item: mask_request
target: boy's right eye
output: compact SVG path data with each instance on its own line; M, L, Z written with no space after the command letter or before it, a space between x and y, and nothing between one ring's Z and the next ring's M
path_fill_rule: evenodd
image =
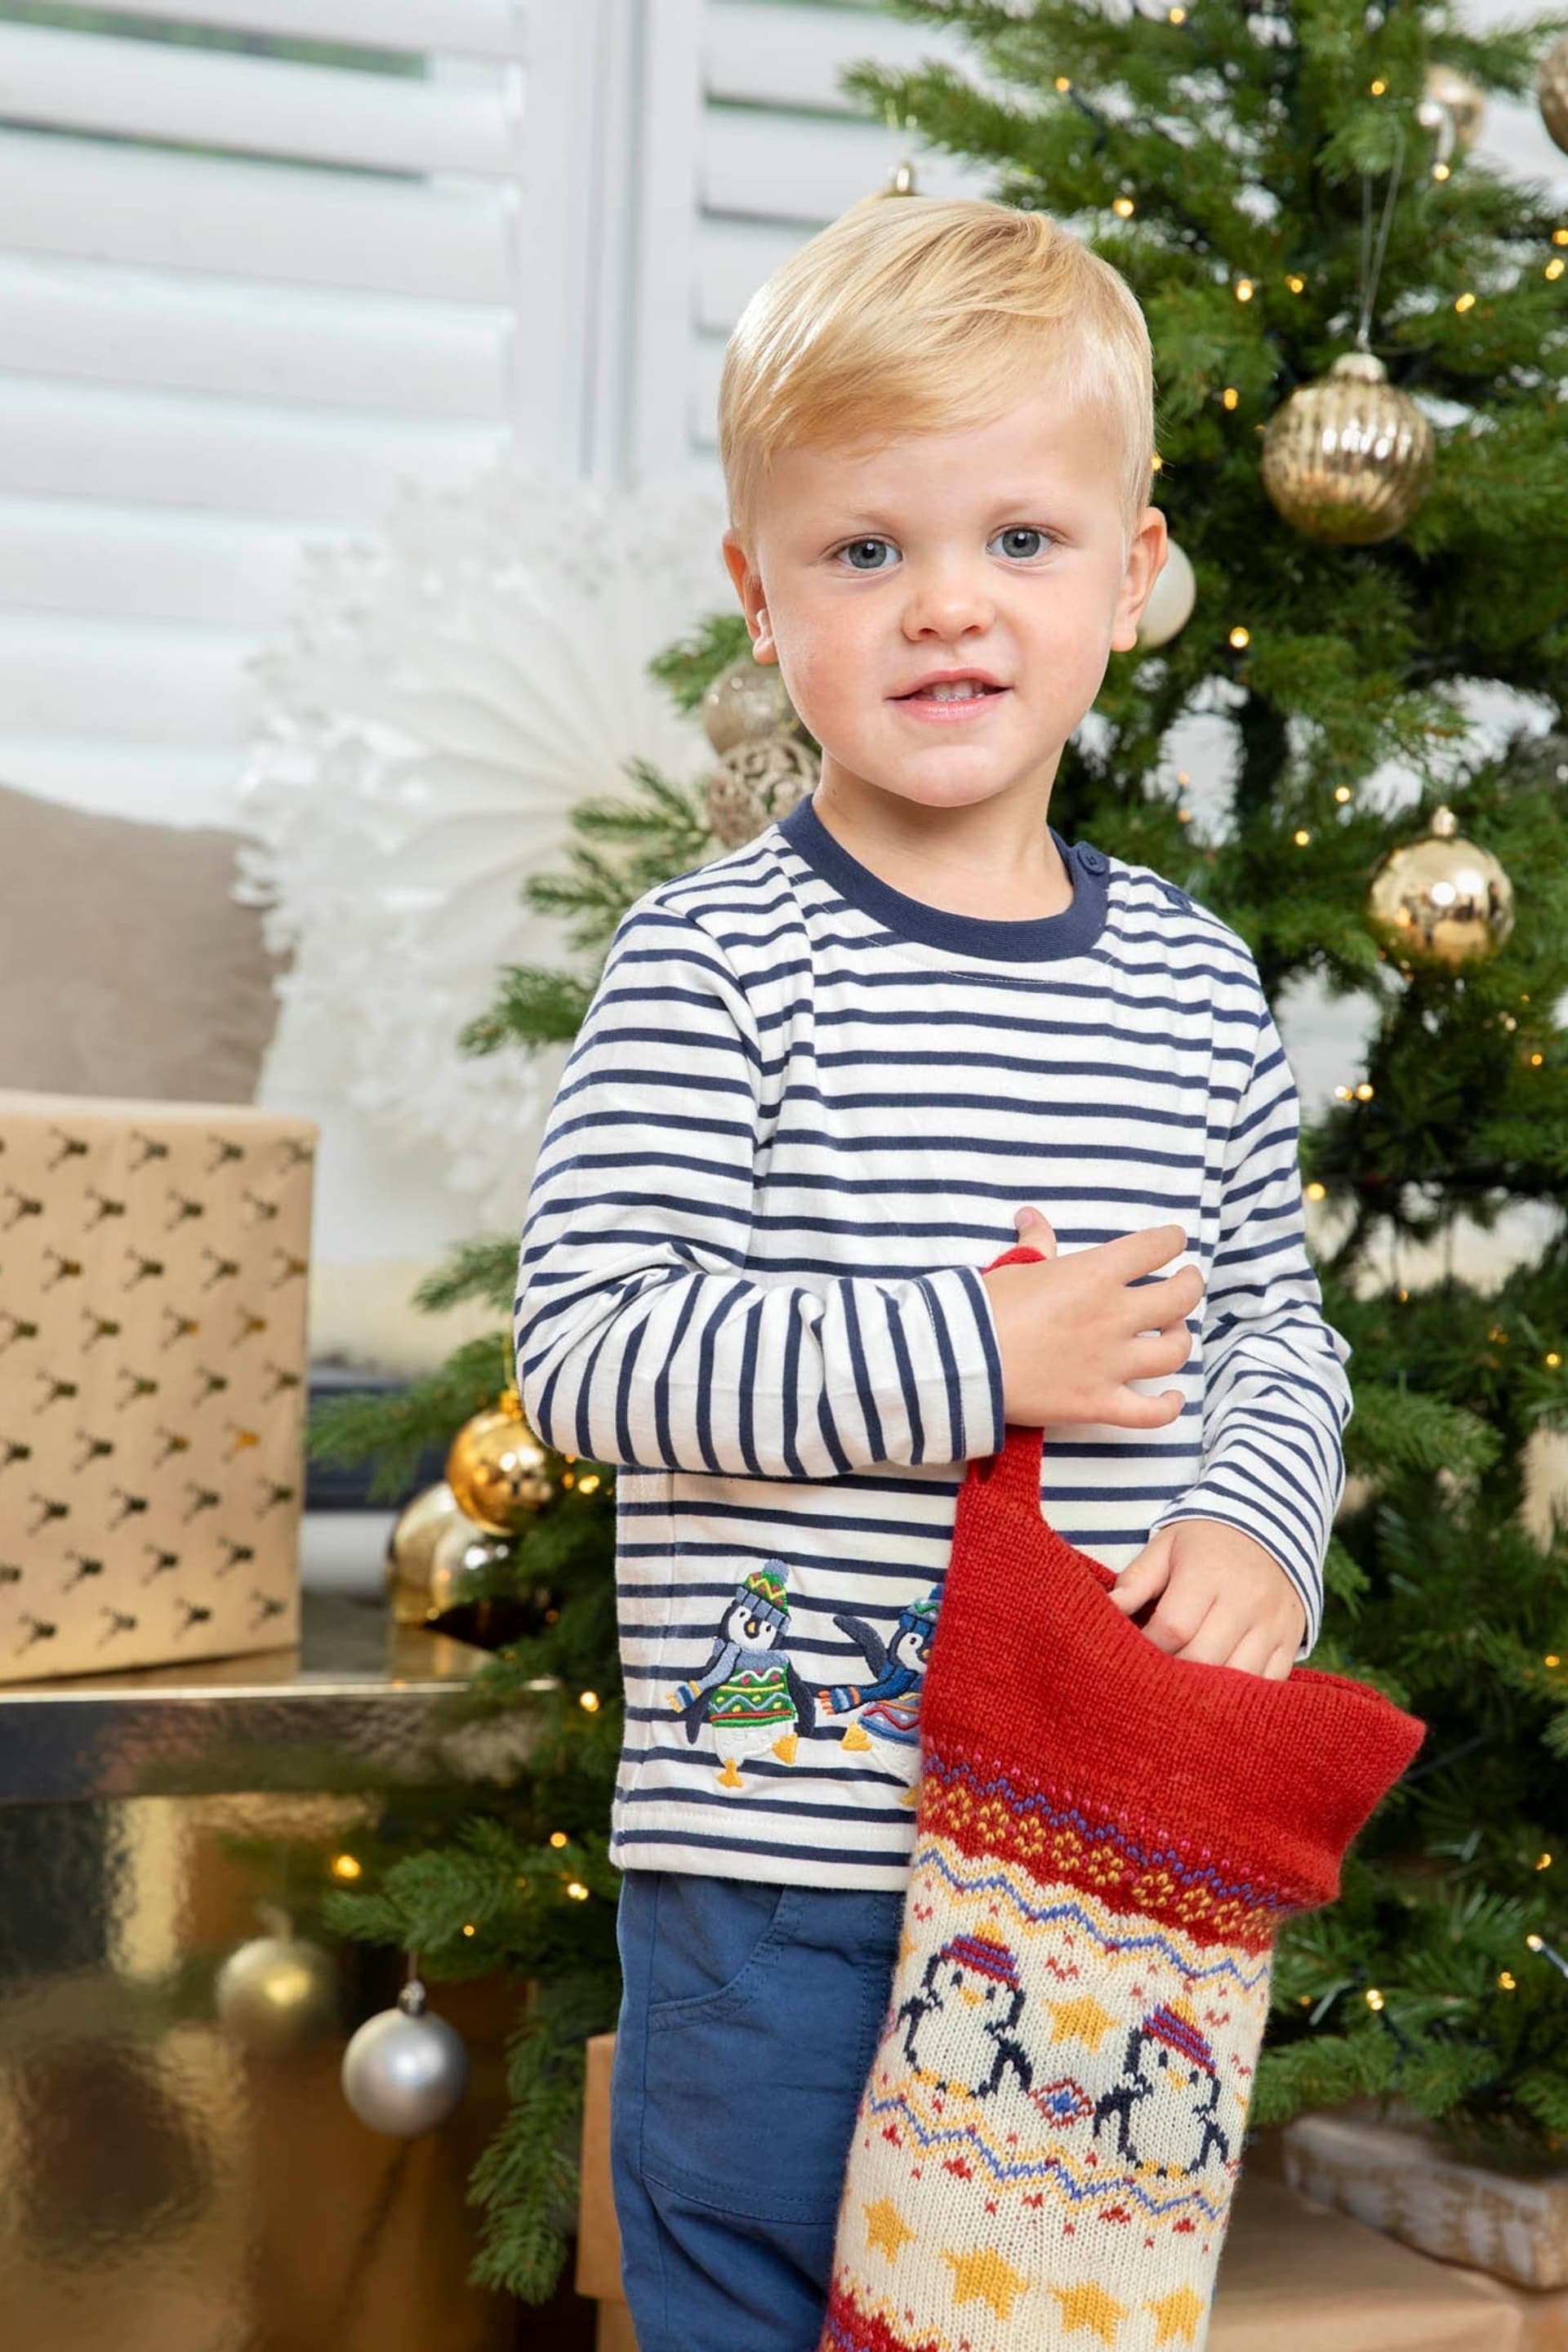
M874 537L866 537L848 542L836 552L838 558L845 558L861 551L886 548L891 544L885 540ZM851 563L849 569L875 571L887 567L877 564L866 566Z

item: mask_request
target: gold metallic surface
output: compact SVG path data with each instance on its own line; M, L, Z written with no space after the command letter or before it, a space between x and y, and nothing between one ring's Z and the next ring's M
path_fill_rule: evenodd
M467 1644L390 1620L381 1601L328 1593L306 1593L300 1647L253 1656L0 1687L0 1809L7 1802L264 1787L323 1790L495 1773L525 1753L532 1727L522 1717L471 1723L456 1720L453 1706L483 1655Z
M1429 420L1411 398L1387 383L1385 370L1373 354L1357 350L1337 358L1326 378L1300 387L1273 414L1264 434L1260 463L1263 487L1282 517L1306 534L1335 543L1372 545L1396 534L1409 520L1428 493L1435 466L1436 442Z
M1538 67L1537 95L1543 123L1555 144L1568 153L1568 34L1563 34L1544 53Z
M795 805L814 791L821 771L817 755L793 732L777 731L763 739L741 742L723 754L709 774L704 794L710 830L725 849L742 846L773 822L787 816Z
M1505 868L1492 853L1458 835L1452 813L1441 807L1435 813L1429 835L1394 849L1375 874L1368 895L1368 922L1378 940L1399 961L1410 965L1458 967L1490 956L1507 940L1514 922L1513 887Z
M789 730L797 722L782 674L775 664L759 664L748 656L727 667L716 677L705 694L701 715L710 743L721 755L742 742L760 740L776 731Z
M461 1688L477 1657L458 1643L389 1629L381 1607L310 1609L304 1652L0 1693L0 2346L27 2352L500 2352L518 2340L516 2306L466 2285L476 2222L463 2198L469 2168L502 2109L502 2036L518 2013L520 1989L495 1981L431 1988L431 2002L461 2032L473 2062L473 2084L458 2115L426 2139L399 2147L366 2130L346 2107L337 2078L348 2034L396 1994L395 1960L296 1923L291 1932L330 1951L333 2011L302 2044L268 2053L225 2027L216 1991L224 1963L289 1924L279 1915L366 1834L380 1801L363 1788L401 1744L404 1778L453 1769L434 1719L442 1695ZM362 1775L361 1793L333 1793L307 1783L315 1759ZM44 1801L17 1769L30 1759L74 1797ZM153 1778L164 1793L93 1795L95 1780L118 1790ZM226 1779L218 1759L247 1759L257 1784Z
M479 1528L493 1535L515 1535L554 1499L555 1487L548 1473L548 1454L531 1432L517 1403L504 1400L495 1410L475 1415L456 1433L447 1461L447 1481L462 1512Z
M437 1613L431 1592L431 1572L437 1543L449 1527L466 1518L449 1486L444 1479L416 1495L404 1508L391 1532L384 1563L383 1589L395 1621L404 1625L423 1625Z

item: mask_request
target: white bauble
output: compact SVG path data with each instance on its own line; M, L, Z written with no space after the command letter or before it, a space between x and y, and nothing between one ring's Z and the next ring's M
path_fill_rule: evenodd
M240 786L237 823L256 839L242 852L245 896L268 907L268 939L294 960L283 983L293 1038L332 1086L406 1142L438 1143L455 1189L483 1196L487 1213L506 1224L520 1217L548 1070L531 1059L461 1056L458 1032L492 1003L501 966L569 961L563 928L521 904L525 876L563 869L574 803L632 790L624 763L637 755L680 782L702 775L712 756L698 715L683 716L646 672L649 659L705 616L735 604L720 549L726 511L720 484L698 472L633 489L555 475L505 458L458 493L407 488L381 534L314 548L286 638L257 657L267 709Z
M1194 608L1196 587L1192 563L1177 542L1172 540L1167 544L1166 560L1144 607L1137 629L1137 651L1150 652L1168 643L1184 627Z

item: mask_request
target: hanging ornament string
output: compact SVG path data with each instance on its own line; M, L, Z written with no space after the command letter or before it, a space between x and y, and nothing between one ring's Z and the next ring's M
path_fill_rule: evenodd
M1361 310L1354 341L1357 350L1368 351L1372 314L1392 224L1405 151L1405 134L1402 127L1395 125L1396 146L1377 238L1376 252L1373 254L1371 173L1363 173L1363 214L1360 265Z

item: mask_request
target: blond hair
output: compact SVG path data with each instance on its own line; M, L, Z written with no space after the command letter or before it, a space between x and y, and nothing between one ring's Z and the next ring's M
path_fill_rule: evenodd
M750 551L761 492L775 456L788 447L871 447L920 433L985 424L1048 383L1067 403L1097 404L1108 412L1122 450L1121 489L1125 542L1149 499L1154 449L1152 362L1148 327L1133 293L1119 272L1050 217L989 201L878 194L863 198L791 256L751 298L727 344L719 397L719 445L733 528Z

